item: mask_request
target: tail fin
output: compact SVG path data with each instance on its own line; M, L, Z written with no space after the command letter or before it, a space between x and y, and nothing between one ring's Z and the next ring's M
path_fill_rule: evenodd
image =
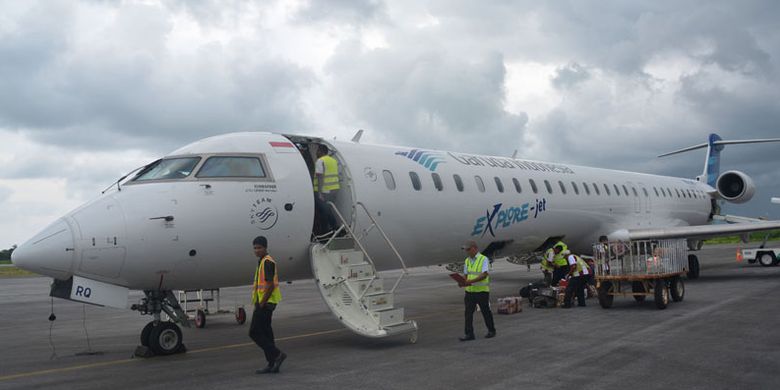
M719 174L720 166L720 152L725 148L724 144L717 142L722 141L721 137L714 133L711 133L708 138L708 150L707 157L703 171L702 176L698 177L697 180L706 182L710 186L715 187L716 180Z
M708 142L688 147L671 152L659 155L658 157L663 157L707 147L708 150L702 175L698 176L696 180L705 182L713 188L719 174L720 164L720 153L725 147L725 145L734 144L762 143L771 142L780 142L780 138L762 139L742 140L724 141L721 137L713 133L708 136Z

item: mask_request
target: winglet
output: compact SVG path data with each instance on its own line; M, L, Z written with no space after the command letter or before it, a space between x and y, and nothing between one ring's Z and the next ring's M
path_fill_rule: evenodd
M515 149L512 156L512 159L516 159L517 157L518 151L519 150Z
M359 129L353 137L352 137L351 141L355 143L359 143L360 138L361 138L364 131L363 129Z

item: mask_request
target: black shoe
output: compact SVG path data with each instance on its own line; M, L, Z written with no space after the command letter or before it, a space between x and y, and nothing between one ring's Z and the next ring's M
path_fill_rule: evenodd
M273 373L278 373L281 366L283 362L286 358L287 357L286 353L282 352L280 352L280 354L275 361L271 369L272 374Z
M492 338L496 336L496 332L494 331L490 332L488 332L485 336L485 338Z
M468 341L475 340L475 339L474 335L466 335L464 336L459 338L460 341Z
M272 373L272 369L273 367L274 366L270 365L262 369L260 369L255 371L256 374L263 374Z

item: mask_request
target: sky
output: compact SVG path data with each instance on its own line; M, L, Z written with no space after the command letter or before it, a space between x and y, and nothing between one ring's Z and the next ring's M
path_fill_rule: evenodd
M237 131L271 131L348 139L359 129L365 129L362 143L385 143L510 157L515 149L522 158L694 178L703 171L704 150L660 159L656 155L703 142L712 131L727 139L780 137L780 2L774 1L464 1L460 0L190 1L24 1L0 0L0 249L22 243L57 218L93 197L122 175L188 143L208 136ZM742 170L753 178L758 188L754 200L744 205L726 206L729 213L780 219L780 206L769 204L770 196L780 196L780 144L727 146L720 168Z

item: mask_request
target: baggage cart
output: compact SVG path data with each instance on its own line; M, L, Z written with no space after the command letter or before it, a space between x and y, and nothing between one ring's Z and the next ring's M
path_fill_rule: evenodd
M600 305L606 309L611 308L615 296L631 296L638 302L644 302L647 297L653 297L655 305L658 309L665 309L670 301L678 302L683 300L685 291L682 275L686 273L688 265L687 239L668 239L666 240L655 240L615 241L604 244L594 244L595 271L596 285Z

